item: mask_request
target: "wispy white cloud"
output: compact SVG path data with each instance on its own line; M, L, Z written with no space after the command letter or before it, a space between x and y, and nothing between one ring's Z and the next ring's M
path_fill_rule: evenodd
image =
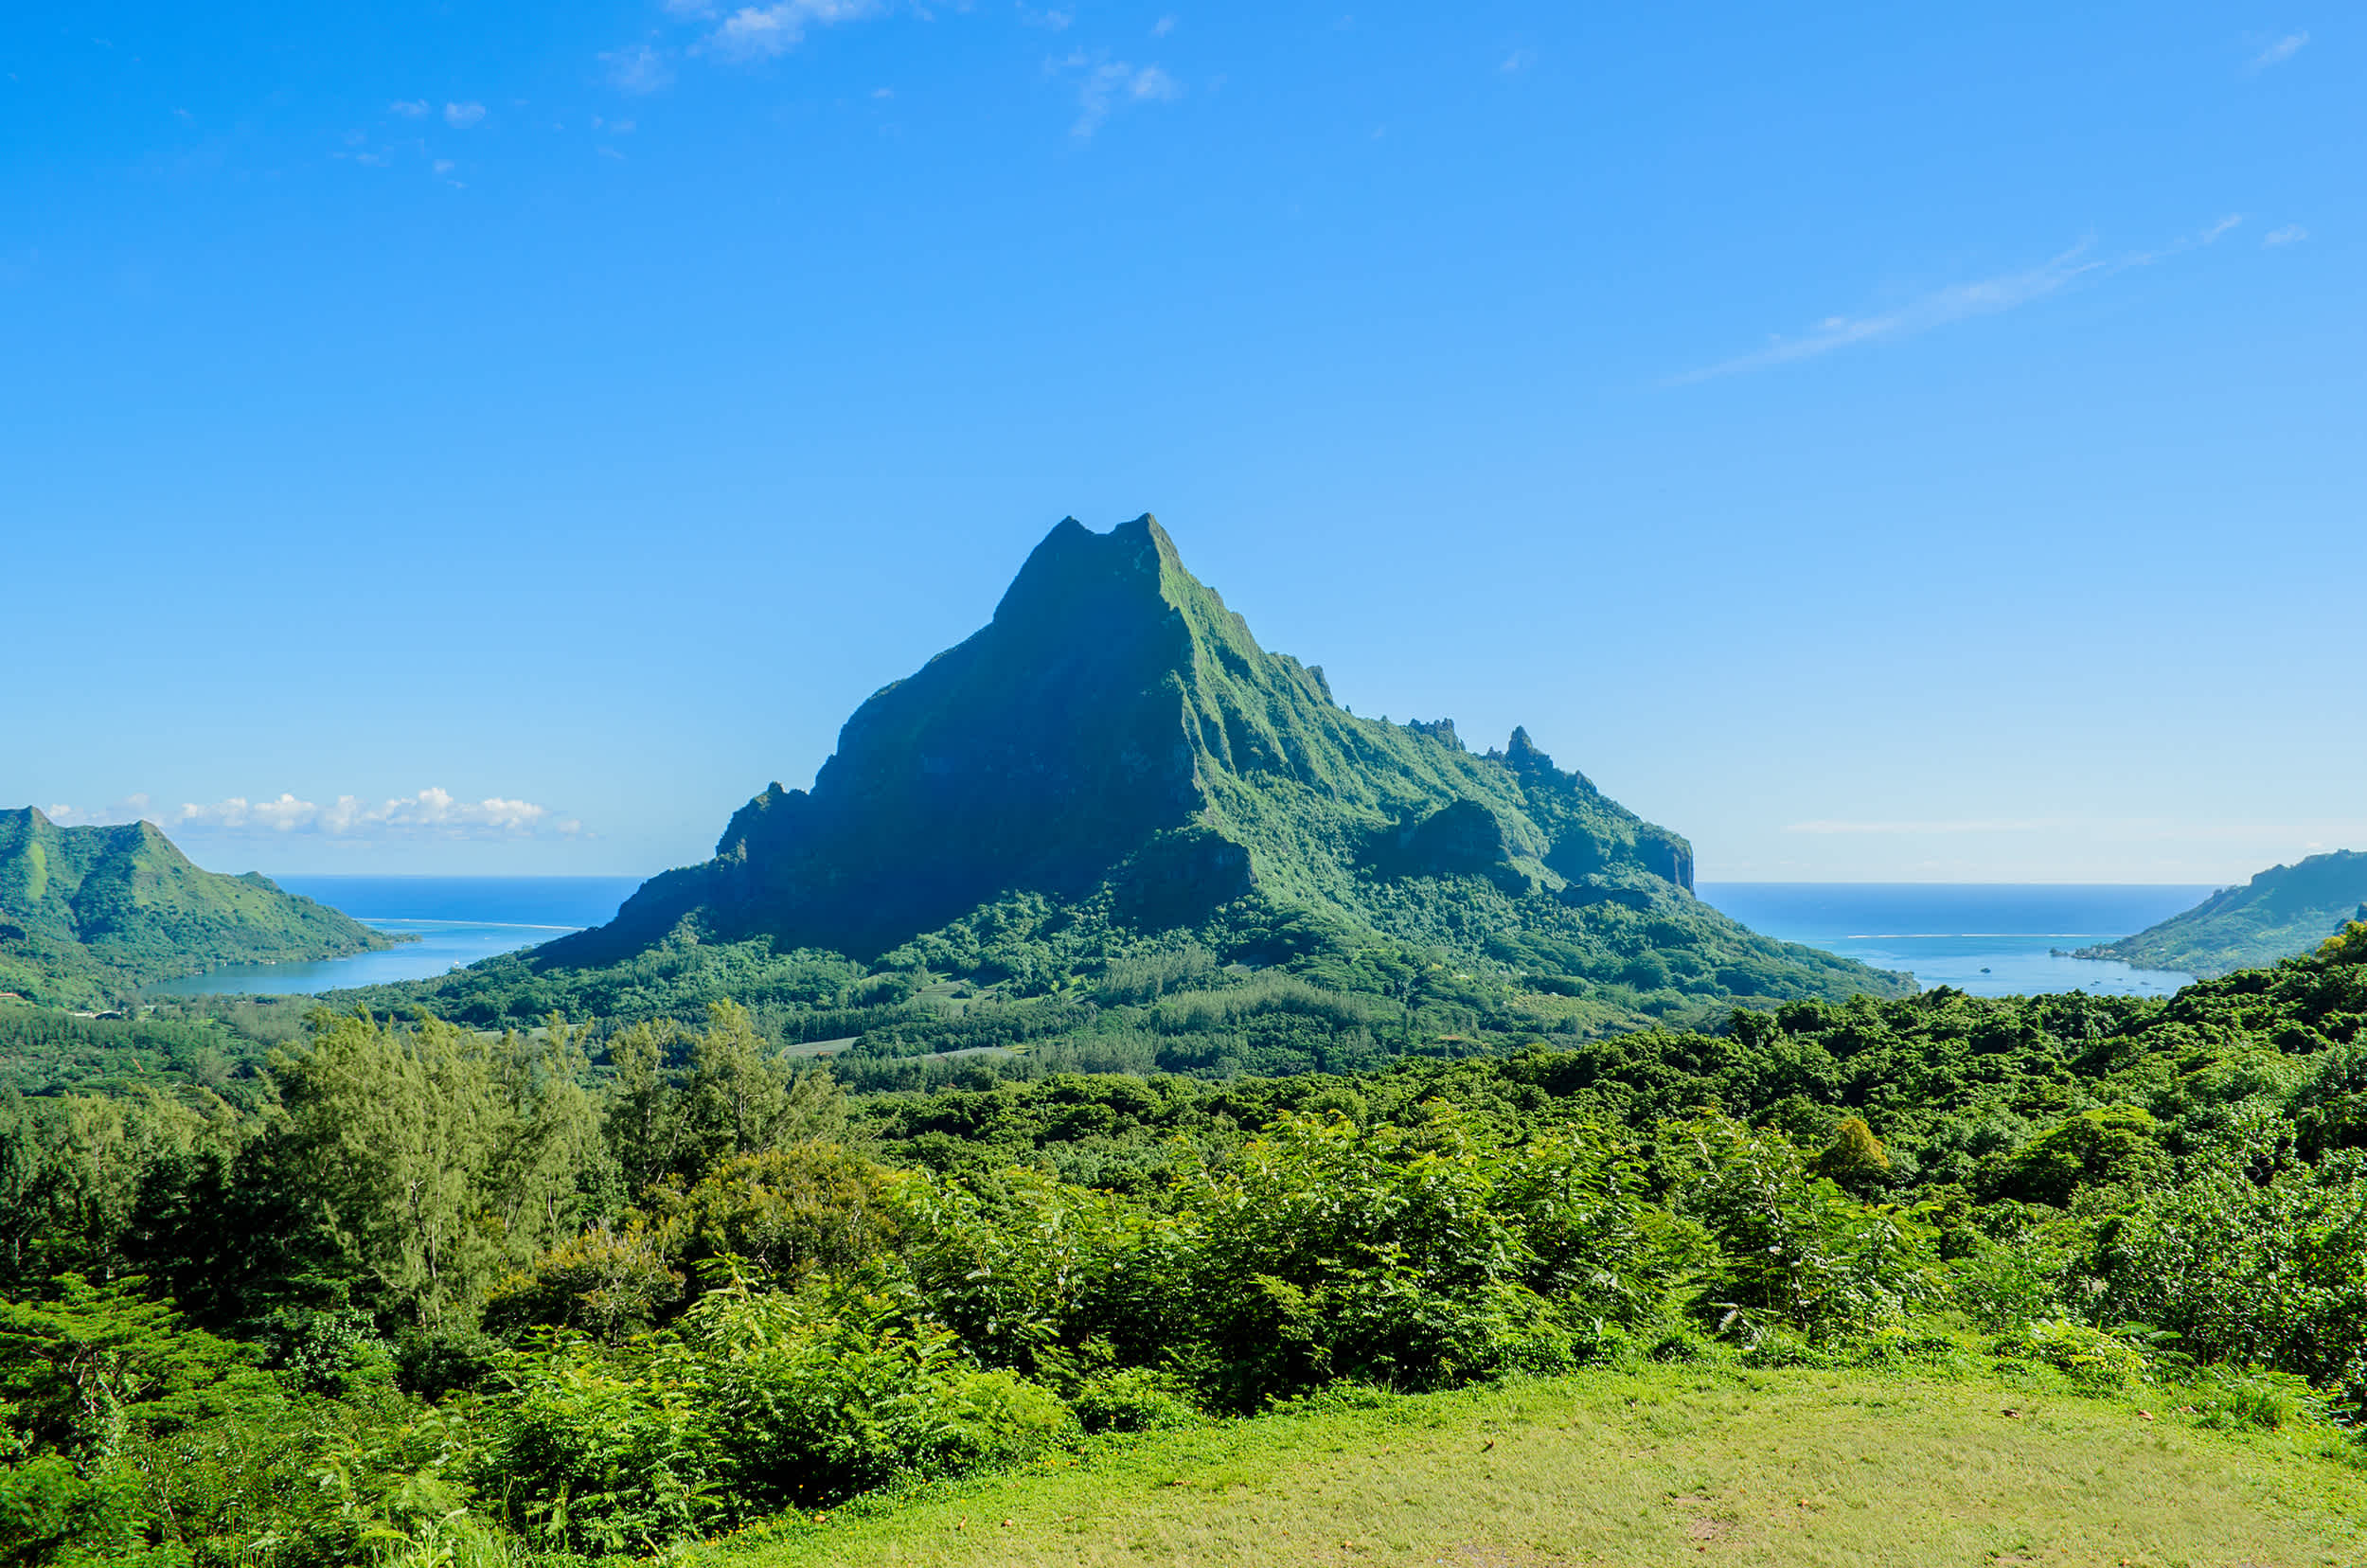
M828 26L875 14L885 8L879 0L774 0L770 5L742 7L726 14L701 44L701 48L728 60L750 62L778 57L798 45L810 27Z
M430 113L431 106L424 98L416 100L395 100L388 105L390 112L403 116L416 118L423 116Z
M1077 50L1058 63L1057 69L1082 71L1078 98L1079 115L1070 133L1078 139L1090 139L1116 108L1132 103L1175 100L1183 96L1183 88L1160 65L1136 66L1127 62L1096 60Z
M1516 74L1527 68L1536 59L1535 51L1527 48L1519 48L1510 52L1499 65L1500 71L1506 74Z
M521 837L546 830L571 835L581 831L580 821L559 818L544 805L496 796L472 801L459 799L441 788L430 787L412 795L372 803L347 793L324 806L285 792L274 798L260 799L234 796L214 802L159 806L147 794L133 794L110 806L83 811L64 804L49 807L46 813L62 826L126 823L145 819L169 830L242 834L307 834L338 837Z
M443 111L443 116L447 124L454 129L466 130L473 127L483 120L487 111L482 103L471 101L467 102L447 102Z
M2109 257L2095 256L2085 240L2035 267L1938 289L1886 312L1856 316L1829 315L1800 335L1775 338L1764 348L1667 378L1665 385L1684 384L1807 360L1862 343L1909 336L1969 318L2001 313L2050 297L2084 281L2098 280L2130 269L2148 266L2218 239L2243 222L2240 215L2231 215L2198 232L2151 250Z
M2264 235L2263 244L2267 246L2282 246L2301 241L2308 238L2308 230L2297 224L2286 224Z
M1023 24L1057 32L1064 30L1075 21L1075 11L1051 8L1039 10L1026 5L1023 0L1018 0L1016 8Z
M648 44L637 44L599 55L609 81L624 93L639 95L656 92L673 82L674 73L664 55Z
M2250 62L2253 70L2265 69L2291 61L2311 39L2306 31L2282 36L2267 45Z
M1172 15L1162 15L1150 29L1150 35L1155 38L1167 36L1173 31L1177 24L1177 18Z
M2033 268L1942 288L1890 312L1863 316L1827 316L1804 335L1776 339L1764 348L1671 378L1673 383L1692 383L1814 358L1858 344L1915 333L1969 317L2002 312L2056 294L2080 278L2106 268L2109 263L2089 257L2084 241Z

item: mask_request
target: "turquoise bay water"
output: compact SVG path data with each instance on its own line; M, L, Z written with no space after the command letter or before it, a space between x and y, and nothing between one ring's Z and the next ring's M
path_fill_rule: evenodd
M2103 994L2169 995L2194 978L2180 972L2135 969L2124 963L2052 956L2052 950L2070 951L2130 935L2200 901L2216 889L2207 885L2139 884L1932 884L1702 883L1701 899L1766 935L1819 948L1883 969L1911 971L1926 989L1946 985L1984 996L2081 990Z
M383 932L418 936L391 950L318 962L236 966L151 986L150 994L307 994L329 989L433 977L488 957L527 947L611 918L642 879L609 877L471 878L429 877L286 876L273 879L284 889L327 903Z
M1702 883L1701 898L1761 933L1914 974L1926 988L1946 985L1986 995L2084 989L2091 992L2166 995L2192 979L2188 975L2052 956L2049 953L2116 939L2200 901L2213 888L2177 885L1728 883ZM156 994L293 994L427 977L608 920L640 882L634 878L283 877L279 885L345 911L375 928L421 937L389 951L316 963L237 967L151 987Z

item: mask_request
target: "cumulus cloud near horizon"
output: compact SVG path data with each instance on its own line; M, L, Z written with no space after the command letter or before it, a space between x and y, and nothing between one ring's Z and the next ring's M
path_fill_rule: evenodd
M580 821L559 817L548 806L493 795L473 801L460 799L439 786L375 803L347 793L323 805L284 791L275 798L228 797L217 802L161 805L140 793L105 807L83 809L62 804L47 807L44 813L59 826L117 825L138 820L149 821L167 830L276 835L308 834L333 837L527 837L545 831L570 837L583 832Z

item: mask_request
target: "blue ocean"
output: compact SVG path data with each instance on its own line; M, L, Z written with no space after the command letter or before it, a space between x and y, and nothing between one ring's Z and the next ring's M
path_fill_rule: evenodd
M2201 900L2212 887L2177 885L1702 883L1702 899L1765 935L1857 958L1878 968L1911 971L1927 988L1944 985L1987 995L2070 990L2165 996L2193 977L2052 954L2132 934ZM608 920L640 882L629 877L508 878L289 876L276 879L282 887L331 905L378 929L419 937L392 950L323 962L230 968L150 988L162 994L251 993L294 994L432 976Z
M2054 954L2130 935L2202 900L2216 889L2210 885L2140 884L1701 883L1701 899L1764 935L1856 958L1878 968L1912 972L1926 989L1948 985L1981 996L2083 990L2092 993L2167 995L2192 981L2193 975Z

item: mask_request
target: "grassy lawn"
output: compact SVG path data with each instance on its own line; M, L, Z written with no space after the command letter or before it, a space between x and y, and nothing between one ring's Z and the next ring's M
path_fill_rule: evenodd
M1962 1563L2283 1565L2367 1563L2367 1471L2334 1456L2345 1440L2323 1429L2223 1435L2141 1398L2090 1399L1983 1378L1959 1381L1851 1372L1655 1368L1330 1408L1111 1441L1084 1456L709 1546L693 1559L706 1568L856 1568L860 1565L1448 1564L1465 1568L1706 1562L1931 1568Z

